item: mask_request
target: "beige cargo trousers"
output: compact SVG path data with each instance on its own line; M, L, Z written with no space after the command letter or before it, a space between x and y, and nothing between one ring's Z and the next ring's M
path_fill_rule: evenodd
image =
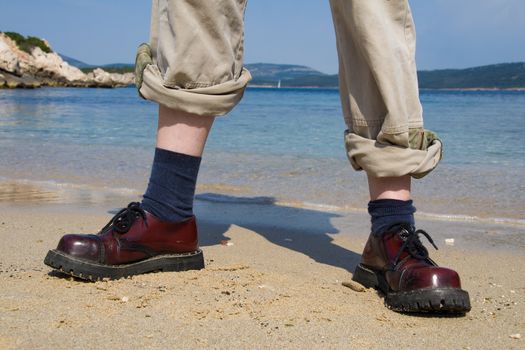
M423 129L422 109L419 98L415 59L415 29L408 0L330 0L336 34L339 63L340 94L346 124L345 141L348 157L353 167L376 177L397 177L409 174L413 177L422 177L435 168L441 158L442 144L435 134ZM249 71L243 67L244 37L244 14L247 0L153 0L150 43L139 46L136 64L137 86L141 96L170 108L204 116L223 115L230 111L240 100L251 77Z

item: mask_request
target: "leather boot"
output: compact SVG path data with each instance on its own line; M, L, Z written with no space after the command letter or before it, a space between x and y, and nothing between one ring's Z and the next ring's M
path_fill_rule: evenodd
M195 216L179 222L164 222L141 208L139 203L131 203L114 216L108 224L97 234L69 234L62 237L56 249L49 251L45 259L44 263L67 274L80 278L94 281L105 278L114 279L155 271L179 271L204 268L204 261L202 252L198 246L197 229Z
M437 250L437 248L428 234L422 230L417 230L407 225L396 225L380 236L370 235L363 252L361 261L355 271L353 279L368 288L373 287L385 294L385 304L391 309L401 312L440 312L463 313L468 312L471 307L468 293L462 290L459 275L453 270L439 266L429 258L428 252L419 239L420 234L424 235Z

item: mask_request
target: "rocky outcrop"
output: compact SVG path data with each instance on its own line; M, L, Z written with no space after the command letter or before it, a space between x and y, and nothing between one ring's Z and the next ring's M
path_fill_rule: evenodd
M32 48L29 53L19 49L15 41L14 41L3 33L0 33L0 88L36 88L42 86L99 87L115 87L128 86L134 84L134 77L132 73L109 73L99 68L96 69L92 72L86 74L76 67L71 66L66 62L55 52L45 53L41 48L37 47Z
M86 75L88 80L94 82L96 86L106 87L121 86L126 86L130 85L134 83L134 73L122 73L124 74L116 73L109 73L100 68L96 68L91 72Z

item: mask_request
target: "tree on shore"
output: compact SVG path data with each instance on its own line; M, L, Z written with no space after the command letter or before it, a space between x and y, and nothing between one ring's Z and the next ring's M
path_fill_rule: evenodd
M43 52L48 53L52 52L51 48L47 45L45 41L37 37L31 36L26 37L16 32L2 32L7 36L14 41L20 49L28 53L31 53L31 50L35 47L39 47Z

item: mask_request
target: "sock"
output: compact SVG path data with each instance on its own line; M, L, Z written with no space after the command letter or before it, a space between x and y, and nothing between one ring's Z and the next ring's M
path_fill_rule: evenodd
M143 197L141 205L142 208L164 221L176 222L189 217L193 216L193 204L196 182L200 164L202 158L156 148L151 174L147 190Z
M368 211L371 217L371 225L372 223L371 232L375 235L380 235L394 225L404 223L414 226L415 225L414 216L416 209L412 204L412 200L405 201L390 199L380 199L378 200L370 201L368 205Z

